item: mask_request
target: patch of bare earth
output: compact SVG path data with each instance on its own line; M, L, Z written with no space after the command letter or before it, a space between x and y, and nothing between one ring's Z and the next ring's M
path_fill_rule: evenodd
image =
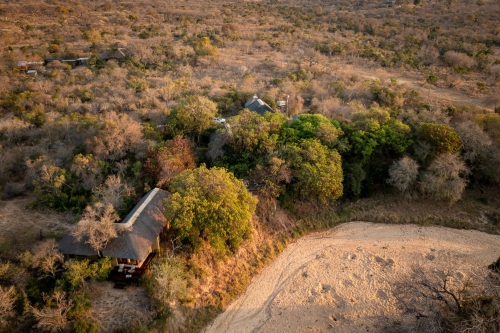
M469 230L459 230L433 226L427 227L412 225L385 225L361 222L353 222L341 225L333 229L304 237L292 244L259 276L254 279L244 295L235 301L209 326L205 329L204 333L285 332L383 332L398 325L405 326L415 320L415 313L406 313L393 294L394 286L404 281L415 268L420 267L430 270L442 270L451 267L456 273L456 278L463 281L498 258L500 254L500 236Z
M21 252L30 249L33 245L35 241L44 237L63 236L71 227L74 219L73 215L58 213L51 211L33 210L28 208L28 205L31 200L28 198L19 198L6 201L0 200L0 255L8 257L15 256Z
M103 333L111 333L120 328L136 326L142 325L146 325L151 322L152 318L151 313L151 304L150 299L145 291L143 287L130 286L125 289L113 289L113 282L97 282L92 284L91 288L93 292L92 301L92 309L93 315L101 329Z

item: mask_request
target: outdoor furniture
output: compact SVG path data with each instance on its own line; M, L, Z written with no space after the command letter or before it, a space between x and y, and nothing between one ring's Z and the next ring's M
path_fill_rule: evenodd
M120 273L124 271L124 264L119 264L118 272Z
M135 269L135 265L131 265L131 266L128 271L129 273L133 273Z

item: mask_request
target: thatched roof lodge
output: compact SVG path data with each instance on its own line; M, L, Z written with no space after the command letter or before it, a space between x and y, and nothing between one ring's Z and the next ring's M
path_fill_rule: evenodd
M274 113L275 112L268 104L263 101L256 95L255 95L245 103L244 107L249 110L255 112L259 113L259 114L264 116L265 112L270 112Z
M155 188L146 194L121 223L116 223L116 228L120 229L119 236L111 240L102 251L103 256L112 258L115 265L133 265L138 268L141 268L151 254L159 249L160 234L165 227L167 222L164 213L164 199L168 197L169 193L158 188ZM86 257L90 259L97 259L98 253L86 243L86 239L82 239L78 241L69 232L59 241L59 247L62 253L69 257Z

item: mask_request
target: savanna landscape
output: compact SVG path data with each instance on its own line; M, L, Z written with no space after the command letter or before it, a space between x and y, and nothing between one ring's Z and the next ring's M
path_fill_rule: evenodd
M0 1L0 332L146 333L195 332L500 332L500 0L361 0L179 1L53 0ZM121 237L118 226L145 195L158 188L169 192L163 203L165 224L160 236L159 250L138 282L116 290L108 280L116 265L104 252L108 243ZM59 242L67 234L85 242L98 256L79 259L61 251ZM258 100L269 112L255 112L247 101Z

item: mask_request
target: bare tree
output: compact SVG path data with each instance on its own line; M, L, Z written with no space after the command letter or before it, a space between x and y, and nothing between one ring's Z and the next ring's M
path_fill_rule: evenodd
M497 332L500 328L500 291L498 287L499 276L488 275L484 270L480 269L468 273L468 276L456 269L425 269L421 267L413 267L411 273L394 285L393 293L405 312L414 314L417 320L413 329L417 332L429 332L476 333ZM457 262L449 265L456 268Z
M121 209L125 198L134 195L134 188L127 183L122 181L120 177L115 175L111 175L106 179L105 183L94 188L92 191L97 201L101 202L104 206L111 205L116 209Z
M64 259L62 254L59 250L57 243L54 239L47 239L40 242L35 245L32 250L33 254L31 258L33 268L38 268L45 274L54 278L55 278L58 263L62 263Z
M419 167L418 163L409 157L405 156L398 161L393 164L389 169L389 178L387 182L395 187L402 192L408 197L414 195L415 186L418 175L418 171Z
M464 162L459 157L457 154L442 154L435 158L431 163L428 168L423 174L419 184L422 192L427 195L446 200L453 203L459 200L467 184L467 180L465 177L469 171Z
M119 221L119 217L116 212L112 204L105 205L99 202L92 206L87 206L82 216L82 218L70 233L79 241L82 239L100 254L103 249L105 248L109 241L117 237L118 237L118 231L114 224L115 222Z
M477 158L485 155L489 151L489 147L492 145L492 142L488 135L486 134L476 122L472 121L465 121L455 126L455 129L462 139L463 145L463 149L462 154L465 160L470 162L474 162Z
M34 316L38 322L36 327L49 332L58 332L66 330L69 324L67 315L73 304L72 300L66 298L66 294L64 292L56 290L51 296L44 295L44 300L48 305L49 303L53 306L46 306L41 309L33 308L32 310Z

